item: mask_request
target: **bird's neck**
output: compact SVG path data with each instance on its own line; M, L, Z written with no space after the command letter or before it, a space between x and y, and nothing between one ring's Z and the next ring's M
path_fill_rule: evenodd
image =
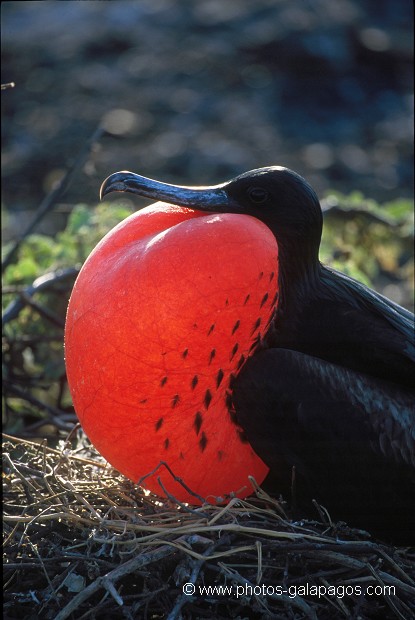
M301 307L301 303L307 299L315 291L319 288L322 268L318 256L318 248L292 247L288 248L280 243L279 264L280 311L284 314L288 312L295 312L295 309Z
M294 258L290 261L284 260L284 254L279 254L279 301L274 320L264 340L264 347L279 347L292 348L294 342L297 349L304 338L304 322L308 317L308 309L313 299L319 296L321 288L321 271L322 267L317 258L310 262L305 263Z

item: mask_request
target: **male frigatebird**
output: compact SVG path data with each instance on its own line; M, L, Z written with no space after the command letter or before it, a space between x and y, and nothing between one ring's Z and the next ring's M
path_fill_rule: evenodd
M333 518L351 521L352 525L363 526L387 537L409 541L415 530L415 499L414 318L410 312L353 279L318 262L322 229L322 210L315 192L301 176L284 167L273 166L247 172L225 183L209 187L181 187L152 180L130 172L118 172L106 178L101 189L102 197L114 191L128 192L200 211L246 214L259 219L273 232L279 247L279 299L274 318L253 354L245 363L234 381L231 406L255 451L274 472L286 472L286 481L295 465L298 499L314 497L326 506Z

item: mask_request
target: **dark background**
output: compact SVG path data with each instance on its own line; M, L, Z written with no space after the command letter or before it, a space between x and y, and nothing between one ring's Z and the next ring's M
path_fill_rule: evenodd
M408 0L249 0L153 0L121 1L2 2L2 82L15 82L16 88L2 92L3 146L3 205L9 215L5 220L4 239L16 236L27 221L28 212L34 209L67 168L101 121L107 130L59 204L38 229L51 232L63 226L67 212L77 202L96 204L101 181L112 172L125 168L165 181L190 184L215 184L251 168L274 164L289 166L307 177L321 196L329 188L348 193L356 189L381 201L412 195L412 3Z

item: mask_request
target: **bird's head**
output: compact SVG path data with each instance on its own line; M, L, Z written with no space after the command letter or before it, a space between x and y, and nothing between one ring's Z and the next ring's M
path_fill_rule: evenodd
M322 229L322 214L319 201L312 187L299 175L290 169L277 166L253 170L240 175L222 186L226 192L229 202L229 210L233 212L248 214L261 220L271 229L280 245L313 245L318 253Z
M242 174L222 184L206 187L193 187L177 186L160 182L126 171L114 173L103 182L100 193L101 198L113 191L129 192L160 201L167 202L201 211L235 213L253 216L266 224L275 235L280 249L280 257L292 266L296 265L299 270L314 268L318 263L318 253L322 230L322 214L320 204L316 194L310 185L299 175L288 168L273 166L253 170Z

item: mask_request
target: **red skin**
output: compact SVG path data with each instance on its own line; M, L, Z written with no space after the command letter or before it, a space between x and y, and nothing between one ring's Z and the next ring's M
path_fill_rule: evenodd
M274 313L274 299L277 292L277 243L271 231L260 221L249 216L228 214L208 214L162 203L156 203L128 217L105 236L86 261L75 284L69 304L65 332L65 351L68 380L76 412L87 435L98 450L115 468L136 482L164 461L195 492L213 502L232 494L242 498L251 493L250 474L260 485L269 469L240 436L240 430L232 420L225 402L231 372L236 375L255 338L264 333ZM198 502L161 467L156 474L146 479L143 486L162 496L158 475L167 490L181 501Z

